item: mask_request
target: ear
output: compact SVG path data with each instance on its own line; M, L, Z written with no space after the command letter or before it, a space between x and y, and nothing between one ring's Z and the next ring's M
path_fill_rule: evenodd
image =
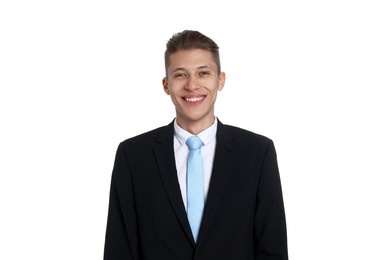
M221 72L218 77L218 90L220 91L224 88L226 76L224 72Z
M164 90L167 95L171 95L170 94L168 86L168 81L166 77L164 77L162 81L163 87Z

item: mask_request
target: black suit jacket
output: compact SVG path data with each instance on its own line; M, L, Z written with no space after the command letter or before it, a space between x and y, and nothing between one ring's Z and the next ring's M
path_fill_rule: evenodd
M174 260L188 260L192 259L207 260L250 260L254 259L269 260L288 260L285 217L280 180L275 149L272 141L267 138L236 127L228 126L218 121L216 149L210 185L197 243L194 242L181 195L175 164L173 145L174 132L173 123L168 125L129 139L120 144L117 151L112 177L104 256L104 260Z

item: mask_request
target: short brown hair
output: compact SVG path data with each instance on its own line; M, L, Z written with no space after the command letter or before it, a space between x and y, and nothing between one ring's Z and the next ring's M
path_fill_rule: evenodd
M169 40L166 45L165 58L165 70L167 71L170 61L169 62L170 55L182 50L200 49L208 51L212 54L213 59L217 66L218 74L221 72L221 68L219 54L219 46L210 38L197 31L189 30L184 30L184 31L174 34Z

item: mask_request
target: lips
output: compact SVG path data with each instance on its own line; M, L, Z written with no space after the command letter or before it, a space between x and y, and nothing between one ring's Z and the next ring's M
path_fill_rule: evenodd
M183 99L187 102L194 103L199 102L205 99L206 96L204 95L200 96L186 97L183 97Z

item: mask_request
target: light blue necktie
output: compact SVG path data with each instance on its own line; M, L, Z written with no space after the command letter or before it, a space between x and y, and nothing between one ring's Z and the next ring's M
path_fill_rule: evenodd
M195 242L197 239L199 230L202 218L204 206L203 179L203 162L201 152L201 147L203 144L202 140L196 136L189 137L186 142L190 149L187 166L187 215L192 231Z

